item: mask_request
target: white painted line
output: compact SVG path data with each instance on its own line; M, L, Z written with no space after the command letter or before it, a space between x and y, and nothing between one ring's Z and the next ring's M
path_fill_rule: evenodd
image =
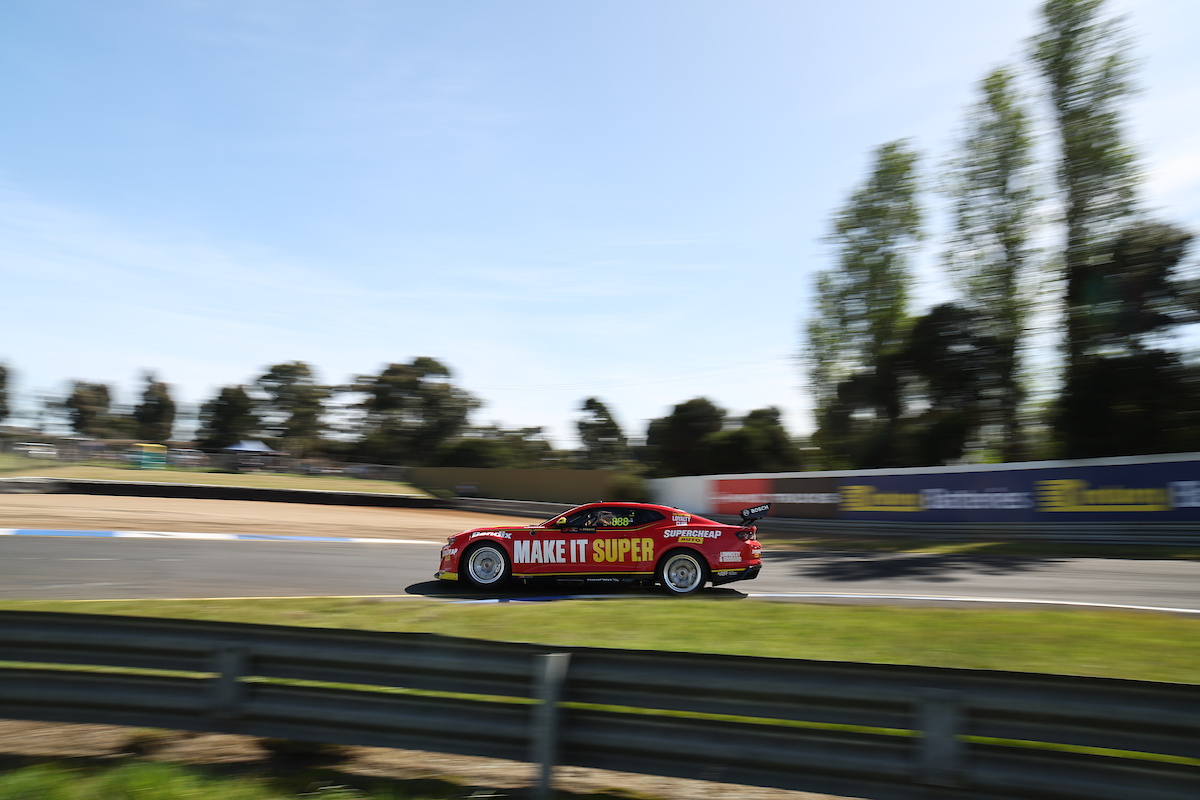
M991 598L943 596L880 594L819 593L746 593L750 598L840 599L893 600L908 600L938 602L957 602L1007 604L1027 604L1121 610L1147 611L1188 614L1200 614L1200 609L1083 602L1077 601L1020 598Z
M334 599L380 599L413 601L424 600L454 604L488 604L546 602L562 600L596 600L647 599L646 595L634 596L617 594L567 595L466 599L420 595L389 595L245 596L150 598L116 598L62 601L79 603L92 602L177 602L202 601ZM1200 614L1198 609L1060 601L1020 598L982 598L943 596L830 593L746 593L749 599L789 598L800 599L838 599L905 600L949 602L969 602L1003 604L1028 604L1185 614ZM61 586L97 586L114 585L113 584L65 584ZM663 600L673 600L663 593Z
M209 533L195 532L160 532L138 531L113 531L113 538L180 538L210 540L234 540L238 539L238 534Z

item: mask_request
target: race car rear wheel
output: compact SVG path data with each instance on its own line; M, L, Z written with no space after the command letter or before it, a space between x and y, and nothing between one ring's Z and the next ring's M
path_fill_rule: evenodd
M467 582L479 588L496 588L507 582L511 574L511 566L507 557L501 547L493 544L483 543L471 549L466 555L466 567L464 571Z
M689 595L702 588L707 578L707 567L698 555L688 550L680 550L669 553L660 563L658 577L661 585L668 593L679 596Z

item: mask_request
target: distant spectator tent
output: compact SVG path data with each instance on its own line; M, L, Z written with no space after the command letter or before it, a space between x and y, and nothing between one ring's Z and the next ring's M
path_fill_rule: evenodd
M263 455L282 455L284 454L273 449L261 441L255 440L242 440L233 445L223 448L223 452L256 454Z
M243 440L223 449L221 451L233 455L234 467L237 471L259 471L275 464L276 458L287 455L272 448L261 441L255 440Z

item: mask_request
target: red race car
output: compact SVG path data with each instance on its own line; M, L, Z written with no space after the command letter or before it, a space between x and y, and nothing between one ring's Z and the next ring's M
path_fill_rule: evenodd
M474 529L452 536L441 552L441 563L435 577L445 580L461 580L479 589L495 589L513 580L553 579L563 581L595 581L649 584L658 583L670 594L687 595L701 589L708 580L714 585L755 578L761 569L761 548L753 522L767 515L770 503L741 511L742 525L725 525L673 508L654 504L601 502L580 506L537 525L522 527L489 527Z

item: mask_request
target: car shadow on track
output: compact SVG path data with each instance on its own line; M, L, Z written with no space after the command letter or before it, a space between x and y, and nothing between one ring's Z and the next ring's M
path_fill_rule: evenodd
M972 575L1004 576L1045 570L1066 562L1064 558L1020 556L998 556L967 554L852 552L813 551L773 551L764 554L765 568L782 567L796 577L842 582L900 579L921 580L936 583L947 583L965 579Z
M528 586L513 586L503 590L480 590L461 583L436 580L413 584L405 588L406 594L453 600L481 602L486 601L504 602L517 601L550 601L572 599L688 599L672 597L659 588L629 586L605 583L594 583L532 584ZM726 587L707 587L690 597L706 599L747 599L745 593Z

